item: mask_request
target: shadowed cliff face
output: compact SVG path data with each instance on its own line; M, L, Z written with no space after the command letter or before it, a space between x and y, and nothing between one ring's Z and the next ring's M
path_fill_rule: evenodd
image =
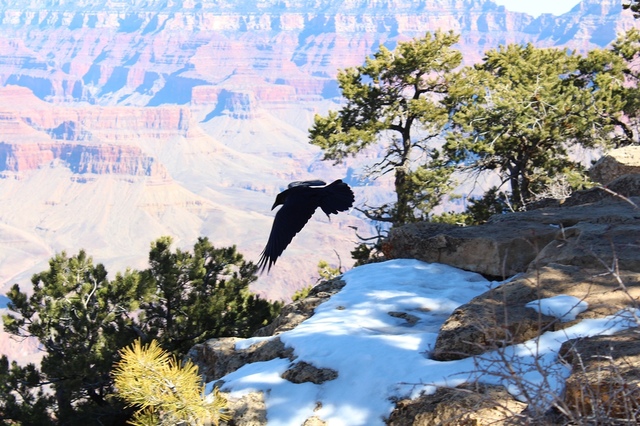
M115 2L34 0L25 8L24 2L13 0L0 5L0 53L0 83L29 87L39 98L54 101L84 101L106 105L156 106L163 104L216 103L220 90L253 90L257 101L288 102L337 96L334 79L337 69L358 65L382 44L392 47L399 41L439 29L461 33L460 47L468 63L477 62L487 49L514 42L533 42L540 46L565 46L582 50L604 46L612 41L617 33L634 25L632 16L621 9L621 0L585 0L571 12L562 16L543 15L537 18L521 13L510 12L489 0L355 1L266 1L258 3L227 1L149 1Z

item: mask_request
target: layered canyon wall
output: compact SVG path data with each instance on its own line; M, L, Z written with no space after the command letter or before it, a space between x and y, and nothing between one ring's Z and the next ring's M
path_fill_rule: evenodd
M620 32L634 26L632 15L621 12L621 0L585 0L571 12L562 16L543 15L537 18L521 13L511 12L489 0L355 1L265 1L254 3L209 0L199 1L74 1L34 0L26 8L21 1L9 1L0 6L0 85L18 85L30 88L40 99L56 102L87 102L91 104L153 106L164 104L217 103L222 87L231 92L249 88L260 102L293 102L311 97L328 98L338 96L334 80L337 69L358 65L382 44L392 47L396 42L439 29L462 34L459 46L469 64L478 61L485 50L507 43L532 42L540 46L564 46L581 50L606 46Z

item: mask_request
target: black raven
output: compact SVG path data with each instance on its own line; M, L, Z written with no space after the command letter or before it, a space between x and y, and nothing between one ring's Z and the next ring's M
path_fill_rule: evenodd
M311 181L300 181L289 184L287 189L277 195L272 210L279 205L283 205L276 214L268 241L261 255L258 265L259 271L269 270L275 264L277 259L292 240L295 235L300 231L312 216L319 206L329 218L330 213L336 214L340 211L346 211L351 207L354 201L354 195L350 187L341 180L337 180L329 185L319 179Z

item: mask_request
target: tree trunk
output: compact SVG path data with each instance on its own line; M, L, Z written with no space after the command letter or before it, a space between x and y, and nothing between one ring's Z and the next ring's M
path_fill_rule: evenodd
M57 414L59 421L63 424L68 420L72 418L75 414L71 404L71 397L70 393L62 383L58 383L55 385L56 389L55 394L58 407Z
M410 128L412 120L408 119L402 132L402 148L401 157L399 163L395 169L395 189L397 196L397 200L394 217L392 222L394 227L415 221L411 205L412 195L409 189L410 158L411 150Z
M407 174L405 169L399 166L395 171L395 190L397 195L397 199L394 217L392 222L394 227L407 223L407 220L409 215L408 198L406 188Z

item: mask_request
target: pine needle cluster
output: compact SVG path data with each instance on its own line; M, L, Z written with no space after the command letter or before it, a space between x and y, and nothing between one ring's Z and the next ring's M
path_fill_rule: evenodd
M112 373L117 391L117 396L124 400L129 406L138 408L130 423L135 426L160 425L203 425L212 423L217 426L220 420L227 420L231 417L225 412L227 401L216 389L212 398L205 398L203 385L196 366L189 361L182 365L175 357L163 350L155 340L144 347L139 339L130 346L120 350L121 360L116 364Z

